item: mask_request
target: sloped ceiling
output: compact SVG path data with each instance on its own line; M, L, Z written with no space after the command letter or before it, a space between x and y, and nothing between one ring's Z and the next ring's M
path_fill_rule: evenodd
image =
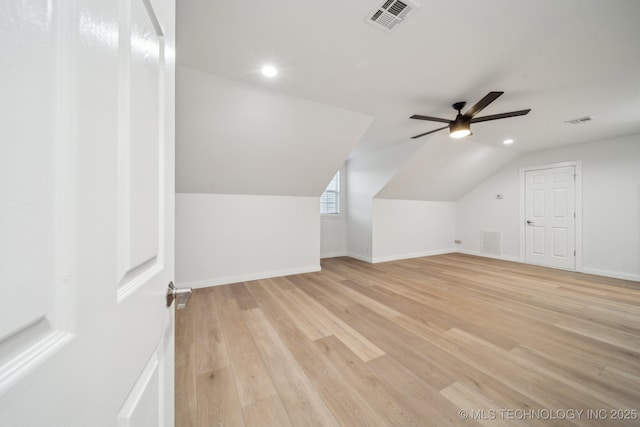
M479 183L483 181L518 155L515 151L490 146L469 140L463 142L459 140L452 141L446 136L439 135L434 137L425 144L417 153L385 186L381 191L377 193L376 198L437 201L455 201L469 190L469 183ZM443 163L441 159L449 159Z
M319 196L372 121L369 116L259 89L194 70L177 68L176 119L176 191L184 193L207 193L302 196Z
M528 116L475 124L470 143L420 157L422 164L414 163L415 170L446 170L440 166L461 164L462 171L456 175L456 185L437 197L450 200L465 187L469 190L477 183L472 163L457 158L472 158L478 150L476 143L491 147L485 165L501 164L504 149L517 153L640 133L640 48L640 2L631 0L540 0L532 1L496 0L415 0L422 6L390 34L364 23L364 18L383 1L365 0L274 0L266 2L251 0L191 0L178 2L177 42L178 64L261 89L365 114L376 119L349 156L353 157L407 141L413 135L437 128L439 124L407 119L414 113L449 118L455 116L450 104L466 100L470 106L491 90L505 91L504 95L482 112L481 116L532 107ZM405 185L413 186L411 171L399 179L383 192L389 197L407 193L418 195L415 189L400 189ZM259 73L260 66L267 61L280 67L279 78L267 81ZM563 121L592 114L595 121L571 127ZM514 145L503 149L502 142L506 137L516 139ZM419 197L435 197L436 192L429 191Z

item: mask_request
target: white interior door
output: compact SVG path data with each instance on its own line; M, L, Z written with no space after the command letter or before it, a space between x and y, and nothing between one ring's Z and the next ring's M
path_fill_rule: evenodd
M173 309L165 306L166 287L173 277L174 133L174 0L85 0L56 2L48 0L3 0L0 10L0 70L0 127L2 131L0 153L0 269L4 295L0 302L0 426L152 426L173 425Z
M526 262L546 266L574 270L576 266L576 239L575 166L568 166L555 168L525 171L525 256Z

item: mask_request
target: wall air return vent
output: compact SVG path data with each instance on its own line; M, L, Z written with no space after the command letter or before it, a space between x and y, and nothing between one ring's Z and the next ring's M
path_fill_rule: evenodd
M501 238L500 232L490 231L482 231L482 238L481 253L484 254L496 256L501 256L500 242Z
M419 5L408 0L386 0L381 6L373 11L366 17L365 21L376 27L385 31L389 32L395 29L397 25L404 21L411 12L419 7Z

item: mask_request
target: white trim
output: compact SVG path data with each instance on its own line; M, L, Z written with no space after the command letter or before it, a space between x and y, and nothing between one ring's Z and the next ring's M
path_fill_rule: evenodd
M619 279L640 282L640 274L634 274L615 272L587 267L583 267L583 273L588 274L594 275L614 278Z
M197 281L178 283L178 287L203 288L241 282L278 277L322 271L319 265L299 268L259 273ZM471 250L459 249L446 249L442 250L431 251L384 257L379 257L374 259L353 253L340 254L334 256L347 256L365 262L373 264L378 263L453 253L459 253L481 257L501 260L511 262L524 263L519 257L502 255L498 256L490 255ZM584 267L582 273L633 281L640 282L640 275L616 272ZM558 268L542 266L548 268Z
M559 270L568 271L578 273L594 275L619 279L640 282L640 275L636 274L623 273L597 269L594 268L584 267L582 271L578 272L574 270L569 270L555 267L551 267L537 264L523 262L519 257L513 256L503 256L505 255L498 256L490 255L471 250L458 249L456 252L464 254L513 262L521 263Z
M338 251L336 252L332 252L322 253L320 256L321 259L328 258L341 257L348 256L346 251Z
M458 249L454 252L470 255L487 258L495 259L512 262L523 263L520 257L515 256L497 255L493 255L482 253L478 251L462 249Z
M482 253L478 251L462 249L441 250L408 254L385 257L380 257L372 259L353 253L348 253L346 256L374 264L384 262L423 257L452 253L458 253L481 257L494 259L511 262L522 263L532 265L538 264L525 263L519 256L509 256L503 255L497 256ZM545 266L540 266L542 267L594 275L632 281L640 282L640 275L634 274L615 272L586 267L583 267L582 271L569 270Z
M181 287L202 288L222 285L248 281L264 279L299 274L322 271L320 265L314 265L310 266L282 270L259 272L241 275L207 279L203 280L187 282L179 282L176 286Z
M526 264L525 219L525 173L529 171L559 168L566 167L574 167L576 176L575 183L575 211L576 215L575 222L575 247L576 253L575 266L575 270L568 270L570 271L583 272L582 247L582 219L583 215L582 208L582 160L572 161L523 167L519 169L519 254L518 261Z
M373 263L372 257L368 255L363 255L352 252L347 252L347 254L346 256L362 261L370 263Z
M379 263L400 260L438 255L452 253L456 252L455 248L446 249L429 251L395 255L382 257L377 257L373 258L372 263Z

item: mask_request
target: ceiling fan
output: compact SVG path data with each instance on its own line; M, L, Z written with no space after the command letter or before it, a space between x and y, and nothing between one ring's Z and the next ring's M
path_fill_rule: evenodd
M447 126L411 137L414 139L448 128L450 129L450 136L453 138L461 138L471 134L470 127L471 123L475 123L513 117L525 115L529 113L531 109L522 110L480 117L475 117L478 113L504 93L494 91L489 93L463 114L460 112L465 106L467 102L455 102L452 106L458 113L454 120L443 119L434 117L419 115L414 115L409 118L415 119L447 123Z

